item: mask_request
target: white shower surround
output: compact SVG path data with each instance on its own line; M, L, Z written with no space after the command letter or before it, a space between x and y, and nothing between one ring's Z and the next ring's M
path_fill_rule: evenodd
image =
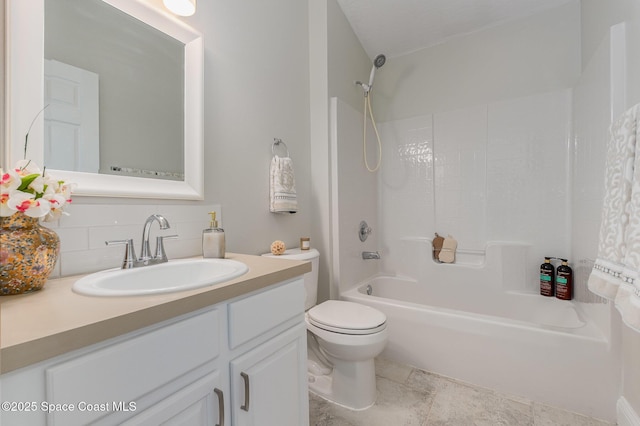
M457 239L459 248L482 251L487 241L515 241L531 245L528 280L523 284L531 291L537 286L537 271L545 256L566 257L573 263L570 240L570 148L571 90L560 90L510 100L468 107L463 109L381 123L380 128L384 142L384 168L380 174L379 191L381 240L385 253L382 270L413 276L412 265L406 265L401 240L406 237L433 237L435 231L444 236L450 234Z
M578 260L571 257L571 214L572 156L571 152L572 90L565 89L378 124L383 142L382 172L369 175L362 165L362 113L334 97L331 102L332 193L334 206L334 277L341 296L373 305L390 315L391 336L388 354L393 358L451 377L607 419L614 419L615 373L607 340L577 301L567 302L585 325L573 330L500 316L499 310L517 299L538 298L538 268L545 256L567 257L578 268ZM412 304L395 300L400 294L373 302L351 288L378 275L405 277L429 286L431 299ZM452 265L432 280L430 241L435 231L458 239L459 262L468 266ZM502 260L485 268L492 241L510 242ZM362 244L357 237L357 224L364 218L374 228L369 240ZM381 250L382 261L361 260L362 250ZM540 366L556 361L571 370L562 376L558 365L541 372ZM600 385L584 398L585 383ZM508 284L492 290L492 281ZM535 316L550 315L543 308ZM565 360L575 360L574 369Z
M566 89L447 112L379 123L383 146L382 170L376 174L367 173L362 164L362 114L337 98L331 99L331 140L334 219L334 282L341 291L380 271L396 275L413 276L418 265L406 262L405 241L412 238L432 238L435 232L457 238L459 249L482 251L488 241L512 241L531 245L527 267L527 277L519 290L535 291L537 284L537 270L545 255L571 259L570 206L571 163L570 148L571 90ZM373 235L363 244L356 238L359 220L366 220L373 228ZM361 261L360 252L364 250L382 250L382 262ZM367 143L374 147L373 129L369 129Z

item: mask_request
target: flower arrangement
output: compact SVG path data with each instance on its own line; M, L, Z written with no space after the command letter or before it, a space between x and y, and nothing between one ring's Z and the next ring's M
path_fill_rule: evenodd
M13 169L5 171L0 167L0 217L6 217L11 216L17 212L23 213L28 217L41 218L45 221L57 220L63 213L64 206L71 202L71 194L74 184L67 184L63 181L56 180L39 169L39 167L29 160L20 160Z

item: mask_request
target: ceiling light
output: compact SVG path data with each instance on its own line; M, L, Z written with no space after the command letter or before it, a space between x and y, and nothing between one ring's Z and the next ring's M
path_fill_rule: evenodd
M194 14L196 9L196 0L163 0L165 7L172 12L177 15L184 16L190 16Z

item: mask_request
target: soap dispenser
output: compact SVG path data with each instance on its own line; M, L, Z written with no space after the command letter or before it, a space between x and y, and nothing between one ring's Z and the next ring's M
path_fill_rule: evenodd
M225 258L225 234L223 229L218 227L218 222L216 219L216 211L208 212L211 216L210 227L204 230L203 231L202 241L203 255L204 258Z

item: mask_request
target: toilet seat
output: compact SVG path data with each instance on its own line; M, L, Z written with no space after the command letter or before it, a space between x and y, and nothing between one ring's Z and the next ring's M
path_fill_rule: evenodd
M328 300L314 307L307 312L308 321L316 327L329 331L343 334L358 335L374 334L386 328L386 315L378 310L368 306L346 301Z

